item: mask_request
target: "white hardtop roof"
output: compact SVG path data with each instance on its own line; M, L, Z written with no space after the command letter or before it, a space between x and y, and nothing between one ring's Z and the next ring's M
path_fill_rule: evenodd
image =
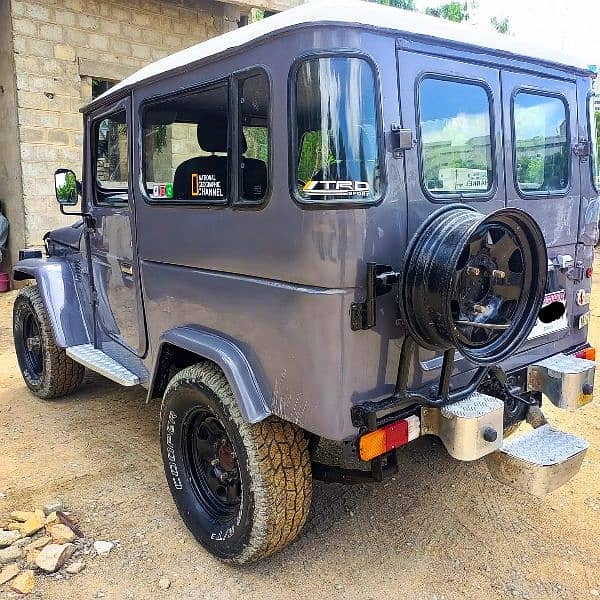
M397 8L358 0L315 0L213 38L159 60L141 69L116 85L99 98L105 98L124 88L132 86L145 80L242 46L266 36L295 26L331 23L367 26L455 42L472 46L486 48L521 57L526 57L582 70L589 70L587 65L580 60L554 49L533 46L525 40L466 24L453 23L447 20Z

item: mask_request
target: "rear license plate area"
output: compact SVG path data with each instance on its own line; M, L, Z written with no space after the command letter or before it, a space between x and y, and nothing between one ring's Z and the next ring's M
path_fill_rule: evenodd
M568 329L569 325L566 310L566 294L565 290L559 290L557 291L546 293L542 306L542 308L556 302L563 304L565 311L562 317L549 323L545 323L538 319L528 339L530 340L551 334L561 330Z

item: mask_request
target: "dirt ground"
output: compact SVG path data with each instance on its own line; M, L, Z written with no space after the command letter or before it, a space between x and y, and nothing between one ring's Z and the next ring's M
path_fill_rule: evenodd
M157 432L159 405L146 405L142 388L125 389L91 374L79 392L67 399L45 403L30 394L22 381L13 351L11 325L14 292L0 295L0 489L7 497L0 500L0 518L11 510L33 508L56 496L65 501L87 536L118 542L109 556L92 560L81 574L59 580L39 577L35 597L53 599L88 598L260 598L389 598L441 600L459 598L592 598L600 596L600 403L591 404L575 413L547 410L549 418L564 429L582 434L592 444L579 475L562 489L540 501L494 482L482 462L467 464L453 461L434 438L421 438L403 452L399 476L381 485L350 486L315 484L313 507L303 536L287 550L259 564L243 568L226 567L203 551L184 527L171 500L162 469ZM600 345L600 292L593 300L592 341ZM157 581L165 575L173 582L167 592L159 588Z

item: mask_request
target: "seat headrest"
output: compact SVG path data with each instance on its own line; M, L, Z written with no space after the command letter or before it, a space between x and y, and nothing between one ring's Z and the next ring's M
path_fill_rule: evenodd
M215 153L228 153L228 121L226 116L222 114L214 114L206 117L206 119L199 123L197 127L197 137L199 146L204 152ZM241 149L242 154L246 152L247 148L247 144L244 133L242 133L241 140Z

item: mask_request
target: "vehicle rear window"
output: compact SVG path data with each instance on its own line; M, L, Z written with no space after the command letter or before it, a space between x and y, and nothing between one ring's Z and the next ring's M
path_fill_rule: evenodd
M95 172L98 201L111 201L111 197L127 191L128 185L128 136L126 116L125 110L102 119L94 124L95 149Z
M474 196L487 193L491 190L493 181L493 163L491 113L490 99L487 90L480 84L426 76L421 82L419 88L420 139L422 164L422 177L425 188L432 196Z
M226 203L229 193L229 96L227 83L173 97L146 105L142 115L145 189L150 199L160 201L179 201L214 204Z
M538 195L565 191L569 183L569 137L566 101L561 97L529 92L520 92L515 95L513 111L515 147L515 166L516 184L522 193Z
M592 175L596 190L600 192L600 153L599 149L600 139L600 114L598 97L591 95L589 102L590 130L590 137L592 148L592 157L591 161Z
M365 59L354 57L319 57L302 62L295 75L295 157L294 188L299 199L304 202L330 203L351 202L363 203L376 201L381 192L376 78L371 66Z

